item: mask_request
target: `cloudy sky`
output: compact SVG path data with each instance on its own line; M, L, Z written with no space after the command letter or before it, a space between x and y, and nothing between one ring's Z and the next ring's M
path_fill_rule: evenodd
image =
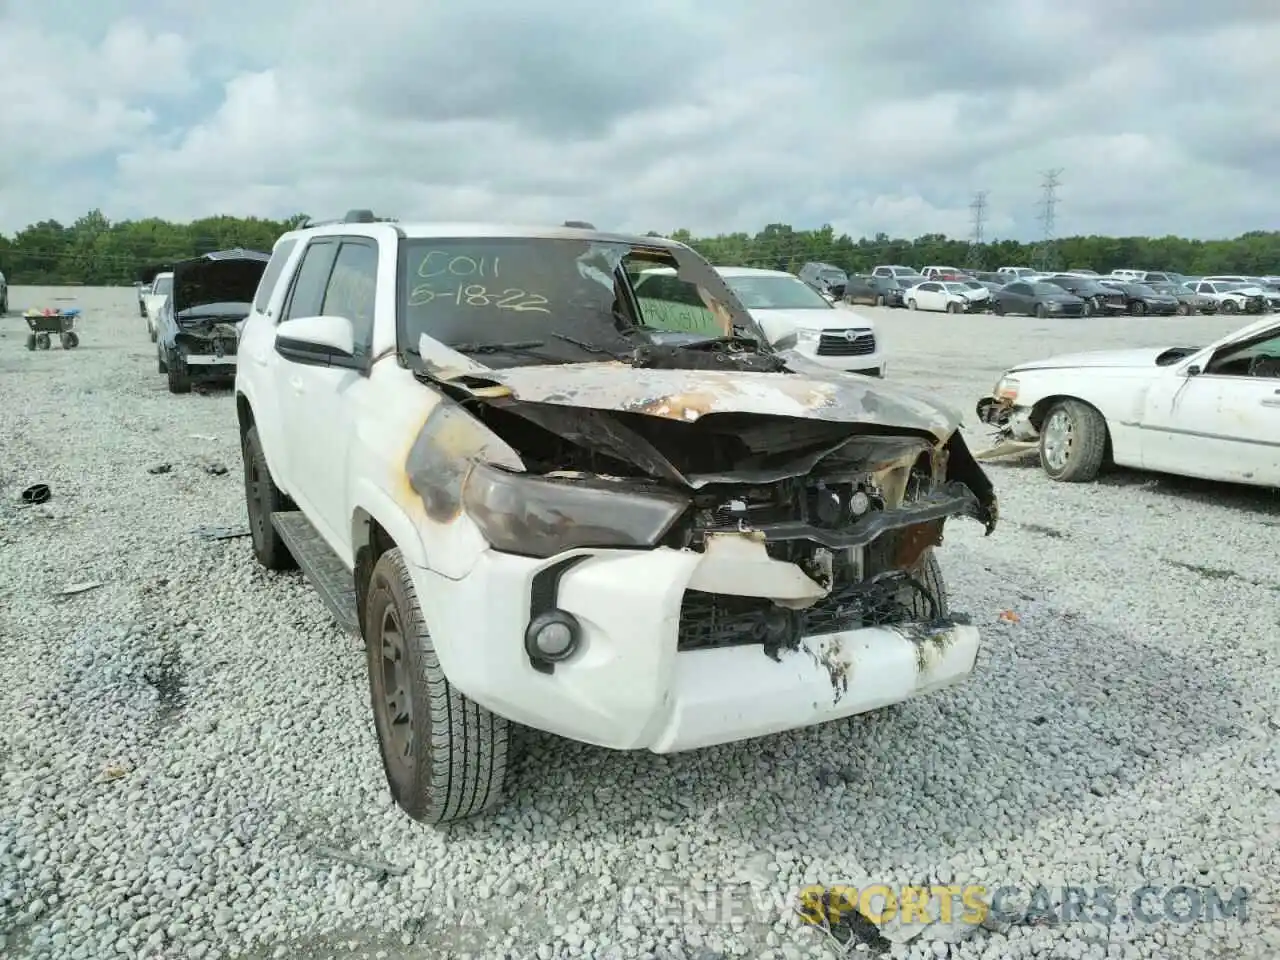
M0 233L50 216L67 222L94 206L116 219L155 215L181 220L218 213L329 216L357 206L405 218L540 222L585 219L617 229L754 230L775 221L865 235L968 234L972 193L990 190L987 237L1035 238L1041 172L1062 168L1056 232L1217 236L1280 226L1280 0L988 0L964 4L948 0L660 0L621 6L587 0L373 0L306 3L296 0L0 0Z

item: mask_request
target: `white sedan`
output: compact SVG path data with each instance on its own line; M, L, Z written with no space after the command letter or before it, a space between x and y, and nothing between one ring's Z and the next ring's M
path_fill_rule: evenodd
M844 307L838 307L792 273L744 267L723 266L715 268L775 346L788 345L808 361L830 368L869 376L884 377L886 364L872 320ZM670 267L644 270L634 282L644 317L655 326L675 332L700 332L707 327L700 319L707 310Z
M912 310L941 311L952 313L962 313L969 312L975 308L975 291L968 288L961 282L947 282L930 280L908 288L903 295L908 308ZM989 298L989 292L984 291L983 306Z
M1043 469L1052 479L1076 483L1092 480L1107 461L1122 466L1206 479L1280 488L1280 320L1271 315L1205 347L1174 346L1088 352L1021 364L1006 371L988 397L981 398L976 409L982 421L999 427L1002 443L986 453L986 458L1038 445Z

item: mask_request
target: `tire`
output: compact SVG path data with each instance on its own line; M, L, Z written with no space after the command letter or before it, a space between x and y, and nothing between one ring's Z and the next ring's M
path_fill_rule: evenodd
M51 339L49 334L45 333L36 334L36 345L39 350L47 350L51 348Z
M164 356L163 351L157 348L158 372L164 375L167 371L167 367Z
M908 307L910 310L915 311L918 309L916 300L913 298L908 301Z
M1134 301L1130 306L1130 313L1134 316L1145 316L1148 311L1147 305L1141 301Z
M918 591L913 591L912 610L917 617L926 618L932 614L937 618L947 617L950 612L948 595L941 569L934 548L930 547L926 554L917 578L928 594L929 598L921 597Z
M1064 482L1089 482L1096 478L1103 465L1108 434L1105 420L1095 408L1077 400L1063 400L1053 404L1046 413L1040 428L1040 456L1042 468L1051 479Z
M502 801L508 750L508 722L466 698L450 684L440 666L404 558L397 547L383 553L373 568L362 614L372 710L386 779L395 802L411 819L428 824L439 824L474 816L497 807ZM389 684L397 691L388 696Z
M959 304L950 301L947 305L946 312L950 314L957 314L961 312Z
M1189 304L1180 302L1177 307L1176 311L1179 316L1190 316L1193 312L1192 306Z
M887 301L886 297L882 295L877 295L875 302L875 306L880 307L887 307Z
M1235 315L1240 311L1240 307L1236 301L1228 299L1223 301L1220 308L1222 313Z
M60 344L64 350L68 350L75 349L78 345L78 336L73 332L68 331L60 334Z
M292 509L293 505L273 481L256 427L251 425L242 438L242 458L244 469L245 499L254 556L259 564L266 569L275 571L296 569L297 563L272 523L270 514Z
M1045 319L1047 316L1047 310L1044 304L1037 304L1035 308L1035 316L1040 319Z
M1005 311L1003 305L1000 301L994 301L991 308L993 314L997 316L1005 316Z
M34 333L27 335L26 342L26 346L29 351L34 351L36 348L37 337Z
M185 360L180 351L176 349L169 352L165 360L169 392L175 394L185 394L191 391L192 384Z

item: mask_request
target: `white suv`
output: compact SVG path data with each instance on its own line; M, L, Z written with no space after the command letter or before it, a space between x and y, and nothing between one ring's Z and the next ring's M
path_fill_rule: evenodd
M391 794L411 817L434 824L489 810L501 799L510 721L609 748L674 752L797 728L878 708L960 681L973 670L980 634L964 617L951 614L934 551L947 517L969 516L995 528L995 492L957 430L958 416L924 398L775 351L711 265L681 243L570 227L536 229L378 222L356 210L343 221L289 232L276 243L240 338L237 395L253 553L270 570L300 564L336 617L365 640L375 727ZM671 267L720 325L712 335L654 331L631 279L654 267Z

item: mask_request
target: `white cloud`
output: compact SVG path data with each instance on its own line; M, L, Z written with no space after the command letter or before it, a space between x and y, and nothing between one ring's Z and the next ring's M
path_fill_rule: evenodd
M852 18L846 1L812 0L771 8L717 0L691 5L672 0L608 11L585 0L546 0L518 8L492 0L432 9L413 0L372 0L357 7L223 0L105 0L86 9L64 0L30 1L0 23L0 232L49 216L69 220L95 204L112 217L331 214L359 205L403 217L557 222L577 217L623 229L757 230L769 222L833 226L856 234L966 233L972 191L990 190L987 236L1035 237L1040 172L1063 167L1058 233L1226 235L1273 226L1280 217L1280 122L1266 61L1280 45L1280 7L1255 0L1224 0L1210 9L1189 0L1133 0L1124 10L1096 0L1065 6L1045 0L991 0L960 21L942 0L867 1ZM34 69L56 58L71 69Z

